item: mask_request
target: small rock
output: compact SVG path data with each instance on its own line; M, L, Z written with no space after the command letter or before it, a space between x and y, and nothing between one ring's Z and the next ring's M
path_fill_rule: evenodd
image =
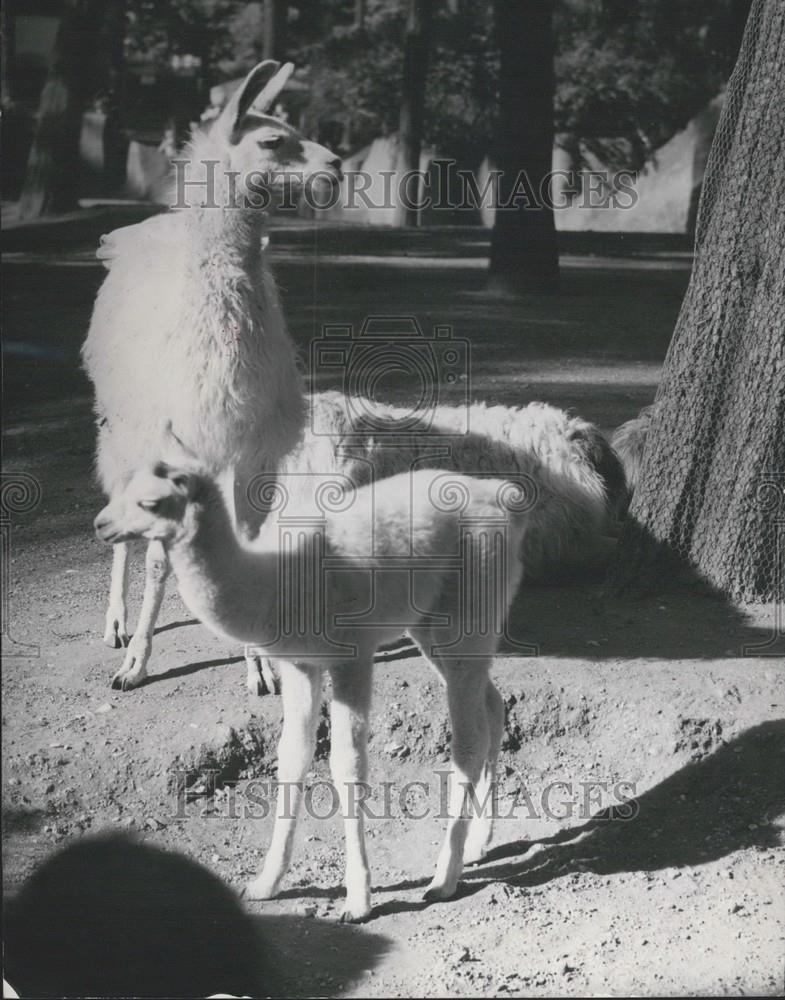
M96 714L105 714L113 710L114 706L107 702L104 702L94 710Z
M472 960L472 956L470 950L464 945L456 954L453 959L453 964L461 964Z
M164 829L167 825L156 817L148 817L145 821L145 827L151 830L156 831Z

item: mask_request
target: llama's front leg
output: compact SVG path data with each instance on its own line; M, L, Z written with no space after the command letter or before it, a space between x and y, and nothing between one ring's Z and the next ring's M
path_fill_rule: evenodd
M304 792L304 780L314 754L316 741L316 729L321 703L321 673L319 669L286 661L279 661L281 675L284 722L278 748L278 779L279 783L276 818L271 842L261 872L246 888L246 895L252 899L269 899L276 895L290 862L297 820Z
M426 900L443 900L454 896L463 868L464 849L472 811L471 795L476 796L476 790L489 749L489 728L485 702L485 691L487 683L487 665L463 661L455 664L443 663L442 667L447 684L449 712L452 725L452 768L450 798L450 814L444 843L439 856L434 876L425 894Z
M367 755L368 721L372 680L372 661L365 663L337 666L331 669L333 696L331 707L331 745L330 764L344 819L346 859L345 877L346 900L341 916L343 922L357 922L368 918L371 912L370 889L370 875L365 847L363 801L367 792Z
M272 667L272 661L261 653L259 647L245 645L244 652L247 673L246 684L251 695L261 696L268 694L276 694L278 690L275 674Z
M109 599L105 623L104 643L115 649L128 645L129 639L126 618L126 603L128 587L128 577L129 567L128 558L130 546L128 542L119 542L113 546L111 577Z
M164 594L166 580L170 568L168 558L163 545L160 541L154 540L149 542L146 554L146 575L144 597L137 627L129 643L124 662L113 678L112 687L125 691L137 686L146 678L146 666L152 650L152 640L154 629Z
M494 812L497 806L497 793L496 782L498 757L504 730L504 703L498 690L489 678L485 699L489 728L489 744L487 756L477 788L477 795L480 811L471 818L464 853L464 864L479 863L484 857L492 839Z

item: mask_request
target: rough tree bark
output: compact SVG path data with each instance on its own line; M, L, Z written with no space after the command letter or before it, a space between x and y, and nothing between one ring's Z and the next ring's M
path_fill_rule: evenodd
M406 23L404 46L403 90L398 129L399 143L397 166L399 180L415 171L419 170L423 132L425 86L428 68L433 7L433 0L409 0ZM417 226L419 215L417 204L419 200L419 184L412 181L404 185L405 198L396 207L395 224L405 226Z
M495 0L495 18L500 56L500 117L496 159L499 171L498 204L512 207L497 207L491 243L489 288L514 294L557 290L559 277L558 254L554 217L547 180L552 168L554 133L553 112L554 86L552 3L548 0Z
M79 142L83 110L100 85L105 55L102 39L107 0L68 0L56 36L47 77L40 99L36 131L29 157L26 177L18 211L21 218L31 218L50 213L71 210L77 206L79 175Z
M661 575L662 565L672 565L672 554L689 563L705 579L733 599L749 602L785 599L785 223L785 7L780 0L755 0L708 162L698 216L694 269L666 359L654 408L642 469L616 571L617 582L646 582Z
M262 59L273 59L284 60L286 51L286 30L288 14L288 4L283 0L264 0L264 29Z

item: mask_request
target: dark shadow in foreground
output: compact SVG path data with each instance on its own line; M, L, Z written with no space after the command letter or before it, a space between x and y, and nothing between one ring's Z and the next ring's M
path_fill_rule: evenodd
M307 943L324 940L325 954L340 949L349 956L322 972L333 994L344 989L387 950L387 939L355 928L349 929L306 918L248 916L234 893L213 873L185 857L116 834L84 838L47 859L25 884L6 909L4 975L22 997L134 996L139 997L198 997L218 993L253 996L310 995L318 991L311 979L319 973L316 959L305 971L301 957ZM295 982L293 973L309 977Z

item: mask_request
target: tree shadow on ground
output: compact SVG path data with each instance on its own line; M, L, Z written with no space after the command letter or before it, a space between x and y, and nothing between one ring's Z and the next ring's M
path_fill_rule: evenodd
M514 655L521 644L533 645L540 656L557 656L600 661L611 659L697 660L785 654L784 637L776 635L774 607L770 612L771 625L767 626L764 612L749 613L701 583L661 583L652 593L626 591L612 594L601 580L575 579L571 581L561 579L546 583L526 583L517 594L510 611L507 640L502 643L500 653Z
M785 783L782 778L785 761L785 720L774 720L752 727L709 756L689 764L628 803L615 816L612 810L603 810L584 823L538 841L515 841L492 849L480 865L465 872L457 897L469 896L491 884L500 882L519 887L534 887L580 871L605 875L698 866L715 861L743 849L776 847L782 844L783 828L775 822L785 814ZM378 908L375 914L421 910L424 904L393 901ZM391 892L425 887L427 879L399 883L376 891Z
M123 834L86 837L54 854L37 869L6 908L4 975L23 997L137 996L197 997L218 993L255 996L313 995L322 991L315 982L329 980L331 994L343 992L363 972L374 965L390 946L383 936L307 918L249 916L226 885L210 871L184 856L139 843Z

